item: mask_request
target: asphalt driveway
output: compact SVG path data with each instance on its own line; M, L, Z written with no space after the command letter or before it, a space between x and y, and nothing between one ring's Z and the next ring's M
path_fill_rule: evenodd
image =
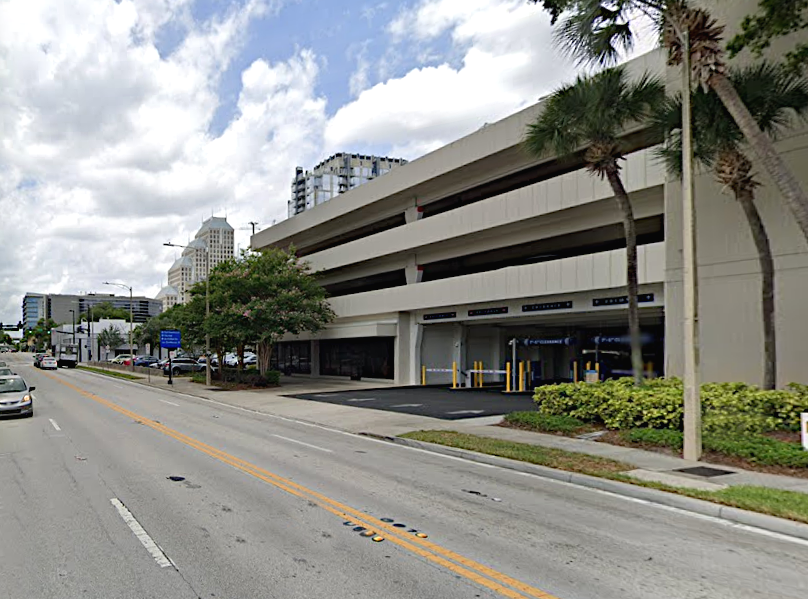
M287 395L293 398L425 416L448 420L453 420L506 414L515 411L535 409L530 395L508 395L496 390L454 390L442 388L420 387L400 387L394 388L355 390Z

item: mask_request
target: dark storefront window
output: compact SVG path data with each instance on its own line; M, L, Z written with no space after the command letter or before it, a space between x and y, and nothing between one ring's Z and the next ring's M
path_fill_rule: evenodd
M369 338L326 340L320 340L320 373L324 375L390 379L394 379L394 337L375 337Z
M279 342L274 348L270 364L271 368L289 374L311 374L311 341Z

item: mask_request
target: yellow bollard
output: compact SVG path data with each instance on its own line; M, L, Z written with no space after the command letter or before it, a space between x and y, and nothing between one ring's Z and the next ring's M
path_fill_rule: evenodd
M524 362L520 361L519 366L519 391L524 393L525 387L524 366Z
M457 362L453 362L452 365L452 387L453 389L457 389Z
M511 392L511 362L507 362L506 365L506 392L509 393Z
M422 386L425 386L426 384L426 365L422 366Z
M532 381L532 371L531 364L532 364L531 360L527 360L526 372L527 378L528 380Z
M576 359L573 363L573 378L575 383L579 382L578 381L578 364Z

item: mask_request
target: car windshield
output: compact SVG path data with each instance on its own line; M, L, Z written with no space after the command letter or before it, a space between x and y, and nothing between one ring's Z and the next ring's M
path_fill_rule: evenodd
M0 376L9 376L14 374L12 370L8 368L6 368L0 367Z
M25 383L22 379L18 378L8 378L4 379L0 379L0 393L4 393L19 392L25 391L27 387Z

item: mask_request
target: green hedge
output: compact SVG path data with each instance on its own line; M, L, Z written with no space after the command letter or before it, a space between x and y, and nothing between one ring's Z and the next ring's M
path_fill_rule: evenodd
M683 422L683 387L680 379L653 379L638 388L630 377L593 384L575 383L542 386L536 389L534 399L541 414L570 416L586 422L601 423L611 429L647 428L681 430ZM791 384L787 390L766 391L743 383L710 383L702 386L703 425L706 432L760 433L772 430L799 430L799 414L808 409L808 385Z
M757 464L798 468L808 467L808 453L799 444L780 441L763 435L746 433L732 436L720 433L704 433L703 438L704 449L742 458ZM679 431L667 429L660 430L648 429L633 429L621 432L621 436L627 441L665 447L681 450L683 445L683 434Z
M504 417L504 422L510 425L518 427L522 427L545 432L553 432L572 433L576 432L587 424L582 421L574 417L563 415L554 415L544 414L537 411L527 412L511 412Z

